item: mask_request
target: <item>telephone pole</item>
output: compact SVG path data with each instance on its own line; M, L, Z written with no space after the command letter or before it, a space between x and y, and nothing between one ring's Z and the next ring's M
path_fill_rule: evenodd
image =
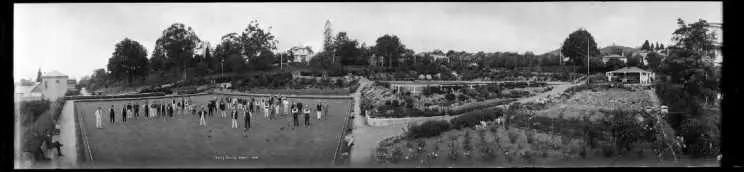
M588 30L587 32L587 39L586 37L587 45L587 75L586 82L588 86L589 83L590 64L589 51L589 39Z

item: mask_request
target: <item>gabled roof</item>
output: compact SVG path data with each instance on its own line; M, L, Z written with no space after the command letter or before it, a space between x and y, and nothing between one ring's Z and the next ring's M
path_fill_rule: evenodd
M636 67L625 67L614 71L610 71L610 73L621 73L623 72L634 73L638 72L643 73L653 73Z
M65 75L55 70L54 71L43 74L42 78L43 77L67 77L67 75Z
M626 57L622 56L619 55L614 54L612 55L603 56L603 58L624 58Z
M34 83L34 85L28 86L20 85L15 85L15 91L13 91L17 94L20 93L27 94L31 92L38 86L39 86L39 83Z

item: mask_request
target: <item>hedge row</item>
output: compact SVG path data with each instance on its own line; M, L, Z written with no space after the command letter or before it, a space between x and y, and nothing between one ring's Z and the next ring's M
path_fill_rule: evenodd
M459 129L473 127L477 125L482 121L491 121L499 117L503 116L504 112L500 109L496 108L494 109L480 110L467 113L454 118L449 121L441 120L437 120L427 121L418 125L412 125L408 127L406 134L407 137L414 138L421 138L432 137L437 136L444 132L455 129Z

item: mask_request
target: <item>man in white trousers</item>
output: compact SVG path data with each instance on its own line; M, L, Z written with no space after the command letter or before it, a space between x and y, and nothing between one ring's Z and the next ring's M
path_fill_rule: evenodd
M231 118L232 126L230 127L234 128L238 128L237 121L238 113L237 109L232 109L231 112Z
M199 125L201 126L205 126L206 128L206 124L205 117L206 109L204 105L203 104L200 108L200 109L199 113L200 119Z
M270 114L269 109L269 105L268 101L264 100L263 110L265 114L265 117L268 118L269 118L269 112Z
M102 129L102 124L101 111L101 107L99 106L95 112L96 122L96 127L100 129L101 127Z

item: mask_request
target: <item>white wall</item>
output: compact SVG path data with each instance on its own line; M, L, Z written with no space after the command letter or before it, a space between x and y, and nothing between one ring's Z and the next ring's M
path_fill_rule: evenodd
M40 86L41 87L43 91L42 91L44 98L51 100L55 100L60 97L63 97L66 92L68 89L67 81L68 77L45 77L42 82Z

